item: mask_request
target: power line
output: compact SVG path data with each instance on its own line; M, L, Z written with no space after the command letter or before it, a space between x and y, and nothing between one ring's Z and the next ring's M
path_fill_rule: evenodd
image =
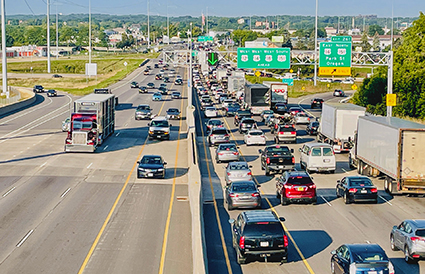
M32 13L34 16L35 14L27 1L28 0L24 0L27 6Z

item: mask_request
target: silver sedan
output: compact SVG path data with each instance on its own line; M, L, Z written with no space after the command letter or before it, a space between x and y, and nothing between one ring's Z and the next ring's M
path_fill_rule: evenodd
M302 112L300 112L295 115L294 120L295 124L309 124L310 122L310 117L306 114Z
M239 162L230 162L227 166L225 172L225 179L226 185L228 185L233 182L238 181L252 181L252 173L250 168L253 166L249 166L247 162L241 161L237 161Z
M251 181L239 181L231 183L229 186L226 186L226 199L228 210L231 210L235 208L261 208L261 196L258 187L255 182Z
M234 161L239 161L240 157L240 156L237 145L236 144L228 143L226 144L220 144L217 149L216 151L216 155L215 160L216 158L216 163L220 163L224 161L229 161L227 162Z

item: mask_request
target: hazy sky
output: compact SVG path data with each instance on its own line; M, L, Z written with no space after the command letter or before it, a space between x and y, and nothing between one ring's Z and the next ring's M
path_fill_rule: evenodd
M170 16L190 15L199 17L202 12L205 14L208 6L208 14L215 16L229 16L233 17L255 15L315 15L315 0L223 0L179 0L175 1L169 0L149 0L150 13L154 15L167 15L167 7ZM393 3L395 17L417 17L420 11L425 12L425 0L319 0L319 16L323 16L327 15L334 16L352 15L353 16L361 14L365 15L374 14L380 17L391 17ZM99 13L123 15L128 14L147 14L147 0L123 0L119 1L113 0L91 0L92 13ZM46 0L16 0L14 1L6 0L6 14L42 14L46 13ZM88 13L88 6L89 0L50 0L51 4L51 13L56 14L56 6L59 13L67 14L74 13Z

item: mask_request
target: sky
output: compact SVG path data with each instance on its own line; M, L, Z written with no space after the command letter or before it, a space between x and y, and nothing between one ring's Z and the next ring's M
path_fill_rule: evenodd
M117 15L142 14L147 14L148 1L149 3L150 14L167 16L167 7L169 16L178 16L189 15L198 17L203 13L212 16L237 17L255 15L263 16L272 15L309 15L314 16L316 0L268 0L264 1L260 0L174 0L123 0L119 1L111 0L91 0L92 13L100 13ZM420 11L425 12L425 0L318 0L319 4L318 12L319 16L347 16L368 15L373 14L379 17L391 17L393 4L394 17L417 17ZM23 14L46 14L46 0L16 0L14 1L6 0L6 15ZM50 0L51 6L51 14L59 13L65 14L78 13L88 13L89 0Z

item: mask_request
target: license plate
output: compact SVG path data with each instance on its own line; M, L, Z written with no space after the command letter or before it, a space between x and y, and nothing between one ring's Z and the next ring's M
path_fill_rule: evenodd
M263 247L268 247L269 246L269 242L260 242L260 246Z
M279 169L283 169L283 166L278 166Z
M297 190L300 191L304 191L306 189L303 187L298 187Z
M367 190L361 190L361 193L367 193Z
M326 163L330 162L330 159L324 159L323 161Z
M369 271L366 273L371 274L377 274L379 272L375 271Z
M148 177L153 177L153 173L148 173L148 175L147 173Z

